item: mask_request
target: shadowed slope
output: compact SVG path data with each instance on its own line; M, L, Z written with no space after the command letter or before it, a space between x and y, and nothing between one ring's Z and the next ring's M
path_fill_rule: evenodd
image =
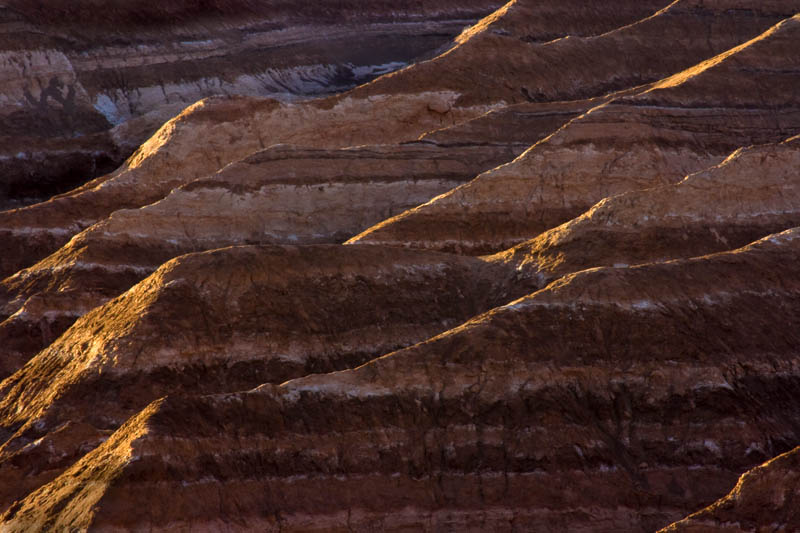
M496 252L529 239L582 213L600 199L627 191L675 182L684 176L716 164L741 146L782 141L800 131L800 95L795 89L800 80L794 47L800 34L800 16L788 19L751 41L670 78L639 95L621 98L600 106L575 119L511 163L481 175L473 181L408 212L380 224L356 238L352 242L424 247L474 254Z
M310 247L237 247L175 258L125 294L81 318L64 335L0 385L0 506L5 506L50 479L96 445L135 411L164 394L221 392L245 389L266 382L281 382L289 378L352 367L397 348L419 342L527 291L523 284L509 289L507 270L476 259L395 249L354 250L339 246ZM41 438L48 446L34 444Z
M165 400L146 421L150 431L136 443L137 456L107 488L90 523L97 528L166 527L288 530L353 528L359 530L409 527L435 530L650 531L725 493L741 471L800 442L798 342L800 303L798 230L791 230L730 253L637 268L592 270L568 277L510 305L502 307L421 344L383 357L355 370L308 377L240 394ZM67 474L29 496L4 518L7 531L21 531L30 524L62 519L72 491L80 491L86 476ZM102 466L108 448L99 448L79 463L84 469ZM138 513L146 500L148 513Z
M0 5L0 85L3 89L0 104L0 210L45 200L116 168L163 123L197 100L214 95L272 96L289 99L338 93L401 67L423 56L430 57L461 30L502 4L496 0L470 0L465 2L401 1L302 2L225 0L212 2L182 1L163 2L117 1L14 0Z
M491 260L509 263L526 276L537 277L542 285L567 274L592 267L637 264L696 256L737 248L760 237L800 225L800 138L795 137L781 144L752 147L737 151L719 165L689 176L677 184L628 193L604 200L576 219L544 233L535 239L495 256Z
M176 189L158 203L137 210L121 210L73 238L66 246L31 267L0 283L0 314L9 318L0 324L0 379L14 372L31 356L55 340L77 317L127 290L166 261L182 254L239 244L298 244L339 243L377 222L412 207L471 179L477 169L488 169L514 157L510 148L475 146L441 148L426 142L393 146L373 146L339 150L304 149L292 146L275 146L229 166L213 176Z
M0 275L7 275L31 265L68 241L75 227L84 228L118 209L137 208L161 199L174 187L214 173L220 168L276 143L289 143L318 148L335 148L365 144L387 144L412 140L429 131L460 123L505 103L527 100L515 84L521 84L532 91L543 83L547 101L603 95L611 90L658 79L694 64L759 33L778 19L772 7L744 11L727 9L723 2L713 16L697 17L691 9L677 9L675 16L660 15L593 39L568 39L545 45L529 43L513 38L520 46L509 47L484 38L493 25L480 25L464 42L435 61L435 67L410 68L339 96L303 104L282 103L250 99L214 99L194 106L159 130L120 170L64 197L21 211L0 215L0 236L14 253L0 259ZM625 0L603 3L608 23L603 30L634 22L647 4ZM563 32L580 24L580 11L568 2L565 16L547 19L552 31ZM499 68L509 71L490 78L478 77L465 84L464 65L489 72ZM515 14L522 4L516 3L497 13L496 22L523 15ZM451 77L462 81L460 86L447 87L441 83ZM679 36L684 44L679 51L671 44ZM579 80L583 89L575 92ZM69 216L78 211L81 217Z
M714 504L662 530L662 533L725 533L766 531L793 531L800 528L800 510L797 505L800 494L800 448L796 448L744 474L732 492Z

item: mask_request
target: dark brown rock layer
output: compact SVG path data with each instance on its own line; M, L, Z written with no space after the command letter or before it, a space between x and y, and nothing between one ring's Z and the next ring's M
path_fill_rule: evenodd
M800 18L788 19L751 41L663 81L638 95L626 96L597 107L575 119L548 138L534 145L514 162L481 175L468 184L404 214L384 222L352 241L422 247L473 254L496 252L529 239L576 216L606 196L678 181L688 174L718 163L741 146L779 142L796 134L800 126L800 98L796 89L800 76L793 48L800 32Z
M26 360L60 336L78 317L132 287L169 259L188 253L241 244L340 243L381 220L404 211L471 179L476 173L514 158L513 150L505 147L477 146L442 147L429 143L412 143L399 146L375 146L336 150L314 150L291 146L275 146L255 154L206 179L198 180L173 191L164 200L141 209L117 211L113 216L85 230L52 255L0 283L0 315L6 318L0 325L0 344L4 346L0 365L2 378L19 369Z
M752 532L768 530L779 531L793 531L800 528L800 514L797 503L800 492L800 447L788 452L744 474L730 494L714 504L663 530L664 533L675 533L680 532L693 533Z
M342 95L303 105L243 99L211 100L192 108L160 131L119 172L101 179L115 185L113 195L90 189L50 205L36 207L38 212L11 214L0 225L12 231L25 227L40 232L42 241L66 243L64 236L54 236L49 221L58 219L76 203L91 204L92 210L82 209L84 223L98 221L118 209L141 207L164 197L172 188L194 179L210 175L225 165L278 142L312 147L333 148L363 144L384 144L414 140L425 133L471 119L503 104L528 101L516 83L531 91L545 83L544 97L534 99L558 101L573 98L599 97L610 91L665 77L754 36L792 10L780 3L744 13L723 2L713 8L716 17L697 17L690 1L677 3L664 13L649 17L661 5L621 0L604 4L605 15L596 17L598 27L590 27L581 35L604 35L539 44L518 37L529 32L502 30L507 25L514 29L532 16L527 2L514 2L460 37L456 47L430 62L424 62ZM542 16L551 30L563 35L586 20L574 3L565 3L563 12L544 9ZM20 262L0 273L7 276L52 252L54 248L27 252L26 244L16 245ZM678 52L670 44L679 36L685 43ZM554 64L567 70L559 76L551 75ZM541 117L551 126L551 117ZM183 168L181 173L174 172L175 166ZM462 80L450 85L448 79ZM208 119L216 122L210 130ZM643 16L647 19L632 25Z
M508 288L508 269L478 260L425 252L320 246L316 247L237 247L177 258L125 294L86 315L31 362L0 385L0 489L0 505L5 506L50 479L97 444L100 436L118 427L128 416L164 394L221 392L251 388L265 382L279 383L293 377L354 367L380 355L426 339L526 291L523 285ZM44 450L35 444L39 438L51 443ZM56 449L55 456L39 457L47 449Z
M688 177L676 184L633 192L606 199L576 219L544 233L535 239L494 256L492 260L511 263L523 276L537 277L540 284L546 284L564 275L598 266L624 266L704 255L740 247L765 235L800 226L800 174L796 171L800 163L800 138L795 137L781 144L752 147L737 151L719 165Z
M2 171L29 173L35 188L59 185L33 175L84 166L97 173L118 154L136 150L122 167L39 204L0 213L0 431L0 531L653 531L666 527L697 531L794 528L795 452L763 463L800 445L800 240L798 8L796 0L511 1L449 42L456 29L493 2L252 2L248 0L127 4L103 11L104 0L46 0L0 7L0 151ZM425 51L430 58L344 93L301 102L298 96L335 91L395 68Z
M362 83L442 47L463 28L500 5L492 0L453 3L409 2L296 3L278 2L192 2L150 3L55 2L41 2L13 2L0 8L0 75L5 97L0 106L0 209L46 199L114 169L165 121L202 97L227 94L297 98L337 92ZM124 127L131 120L139 126Z
M422 344L392 354L352 371L310 377L241 394L159 400L64 474L7 512L4 526L11 532L40 525L105 528L136 527L188 527L277 530L398 528L486 530L590 531L605 530L648 531L667 524L690 508L716 499L747 468L800 442L796 319L800 314L798 232L794 229L734 252L632 269L601 269L572 276ZM148 513L135 513L147 502Z

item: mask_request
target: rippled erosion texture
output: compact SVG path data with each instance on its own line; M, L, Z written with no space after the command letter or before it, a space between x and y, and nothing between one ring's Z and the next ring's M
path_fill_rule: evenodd
M0 5L0 531L142 531L718 532L800 531L800 2L796 0L561 0L365 2L7 0Z

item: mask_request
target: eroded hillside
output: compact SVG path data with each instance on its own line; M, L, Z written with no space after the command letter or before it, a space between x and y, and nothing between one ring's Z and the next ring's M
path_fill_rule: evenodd
M800 87L800 4L795 0L560 1L363 3L219 2L160 4L130 2L114 11L87 10L88 3L43 0L0 7L9 71L0 78L0 121L5 148L45 137L28 126L50 124L40 157L6 158L46 200L0 214L0 530L12 532L93 530L314 531L728 531L795 526L796 449L800 444ZM55 195L46 173L72 168L45 151L134 152L115 169ZM55 71L51 87L19 57Z

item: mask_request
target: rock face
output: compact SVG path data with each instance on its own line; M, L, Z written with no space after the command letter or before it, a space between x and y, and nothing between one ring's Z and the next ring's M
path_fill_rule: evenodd
M625 85L655 81L741 43L742 38L754 36L787 15L770 6L751 12L730 9L734 4L724 3L708 17L698 17L688 2L685 10L672 5L668 12L596 37L582 37L577 47L568 39L540 45L493 32L519 26L529 15L526 6L542 3L513 2L461 36L456 47L431 61L424 62L342 95L304 104L242 98L213 99L199 103L168 123L118 170L54 201L0 216L0 229L16 251L0 268L0 275L8 275L32 264L65 243L73 234L119 209L138 208L163 198L175 187L212 174L224 166L279 142L318 148L338 148L363 144L388 144L414 140L425 133L474 118L507 103L529 100L513 85L519 81L531 87L550 82L544 100L557 101L578 97L601 97L613 88L629 88ZM588 28L583 35L591 35L633 22L652 13L650 2L616 1L602 18L606 23ZM586 15L572 3L564 3L564 9L546 19L551 30L564 35L582 23ZM686 41L679 54L670 45L677 27ZM550 133L553 119L546 114L530 117L533 122L546 121L546 126L533 128ZM81 219L67 215L75 230L64 233L64 214L80 211ZM559 77L547 74L553 65L562 65L569 70ZM493 77L477 76L476 71L494 73ZM446 80L462 80L457 84L444 84ZM521 73L534 78L525 81ZM782 11L794 14L789 6ZM633 61L641 54L645 59Z
M800 448L796 448L754 469L743 475L734 489L729 495L707 508L661 531L690 533L714 532L761 531L765 526L771 529L790 531L800 528L800 517L796 504L797 499L800 494Z
M735 480L738 471L798 441L797 404L799 382L795 317L800 316L799 231L794 229L733 252L633 269L601 269L574 275L424 343L394 353L354 370L310 377L241 394L158 400L62 475L8 511L3 526L13 532L45 524L58 528L91 527L110 530L130 527L132 515L140 528L318 529L371 528L578 530L652 530L706 501ZM106 352L111 376L124 371L110 366L114 354ZM153 357L142 355L137 365L152 365ZM148 501L148 514L135 513Z
M169 392L211 393L251 388L266 382L278 383L294 377L352 367L398 348L425 340L526 291L523 283L508 288L505 280L514 274L506 266L430 252L309 246L303 247L237 247L174 259L118 299L88 314L21 370L0 385L0 426L5 439L0 451L0 505L5 506L47 480L98 443L105 431L116 429L134 411ZM91 405L111 405L115 407L95 412ZM45 449L35 443L41 439L48 443Z
M240 0L159 3L130 1L113 10L97 8L103 1L8 0L0 10L0 46L10 50L0 71L0 150L21 150L2 160L16 189L48 200L0 213L0 531L629 531L794 528L795 451L800 443L800 71L797 54L800 8L795 0L663 0L459 2L284 2ZM59 195L72 155L81 153L99 176ZM343 93L343 89L414 59L414 63ZM132 150L134 154L111 173L101 170Z
M169 260L182 254L238 244L339 243L380 221L417 205L471 179L477 169L487 169L513 158L512 150L502 147L469 146L444 149L430 143L415 143L398 146L379 146L332 150L316 150L287 146L274 146L233 164L211 177L176 189L161 201L141 209L120 211L80 233L53 255L1 282L0 291L5 321L0 324L0 342L6 347L0 366L3 378L21 366L27 359L59 337L79 316L125 291Z
M752 40L654 85L639 95L621 97L581 115L507 165L483 174L468 184L371 229L352 242L406 245L475 254L500 251L573 218L606 196L677 181L686 175L722 161L730 152L742 146L782 141L800 129L800 96L796 90L800 77L793 47L800 33L800 18L795 17L782 22Z
M436 84L435 73L411 90L402 79L421 76L413 68L392 77L395 95L372 95L385 89L367 86L344 98L336 97L327 102L302 105L237 99L199 104L165 126L121 170L49 202L0 215L1 232L11 253L0 259L0 273L8 275L34 263L69 240L73 234L119 209L139 208L164 197L176 186L203 176L278 140L328 148L378 141L401 142L487 109L486 105L447 111L457 94L427 85ZM521 121L516 138L494 137L494 150L488 146L480 128L471 135L470 148L443 141L436 150L441 158L465 161L456 179L460 181L507 161L552 131L573 114L598 103L594 99L570 104L542 104L532 111L523 104L511 110ZM114 269L114 276L125 281L111 290L106 282L93 283L94 293L106 299L128 288L164 261L182 252L245 242L287 242L288 237L302 233L297 224L281 237L272 226L264 233L263 219L238 239L225 230L242 221L231 215L216 230L224 240L205 237L206 244L170 246L168 254L140 253L134 264ZM497 63L491 55L497 44L483 36L498 27L520 28L521 17L539 20L546 15L561 25L561 32L570 32L581 26L583 36L610 29L613 20L609 12L597 18L599 26L583 26L584 12L566 4L563 11L532 16L521 4L500 12L486 25L462 38L457 48L469 52L473 64L489 66ZM86 312L89 299L83 295L75 299L85 303L67 310L60 294L51 306L42 297L37 300L38 313L23 314L0 327L0 338L18 337L21 330L43 331L37 342L11 342L15 353L8 354L6 368L14 368L31 352L60 334L71 320ZM299 220L314 237L300 238L300 242L329 242L346 239L401 209L417 205L457 185L453 172L439 171L423 173L429 186L416 186L404 205L388 194L390 204L373 204L368 211L372 216L344 221L327 233L314 221ZM95 264L63 250L26 273L4 283L3 318L17 314L26 300L37 294L31 289L46 285L63 293L65 273L58 269L61 282L53 280L52 266L70 257L74 266L67 269L85 271L84 264ZM188 195L173 195L162 203L174 220L196 210L198 203ZM615 24L626 24L650 13L646 4L620 3ZM240 212L257 205L265 209L277 204L272 188L249 191L253 201L239 205ZM713 47L723 45L704 39L691 54L674 60L683 64L712 53ZM455 73L463 63L464 51L455 57L448 53L437 60L437 65ZM153 222L146 222L145 227L125 226L126 231L140 237L148 234ZM531 44L522 39L526 47L506 60L506 64L528 55ZM495 81L489 103L502 98L503 85ZM135 255L128 243L129 251L121 256L109 250L83 254L124 257ZM365 114L364 123L355 123L352 114ZM605 76L612 76L613 61L607 61ZM86 240L79 236L71 248L82 247ZM384 147L379 150L402 152L409 149ZM397 172L408 174L408 166L399 166ZM672 65L663 65L661 72L671 72ZM633 38L626 39L628 47L636 44ZM282 207L272 217L284 216ZM361 190L359 194L368 199L370 193ZM203 154L192 153L201 145ZM46 277L51 281L29 282ZM330 190L324 195L335 201ZM500 119L506 119L509 113L500 113ZM486 89L472 88L475 94ZM149 263L140 258L154 257Z
M351 87L436 50L467 25L499 6L500 2L487 0L464 2L364 2L308 4L299 9L291 3L241 1L206 3L179 1L166 5L136 1L112 6L107 2L10 1L0 8L0 79L4 93L0 103L0 175L0 208L48 197L113 170L166 120L200 98L219 94L274 95L293 98L334 92Z
M795 137L783 143L746 148L737 151L719 165L689 176L677 184L628 193L605 199L584 214L563 225L548 231L533 240L496 255L493 260L510 263L519 271L536 278L544 285L564 275L598 266L633 265L679 258L699 256L742 246L764 235L800 226L800 138Z

